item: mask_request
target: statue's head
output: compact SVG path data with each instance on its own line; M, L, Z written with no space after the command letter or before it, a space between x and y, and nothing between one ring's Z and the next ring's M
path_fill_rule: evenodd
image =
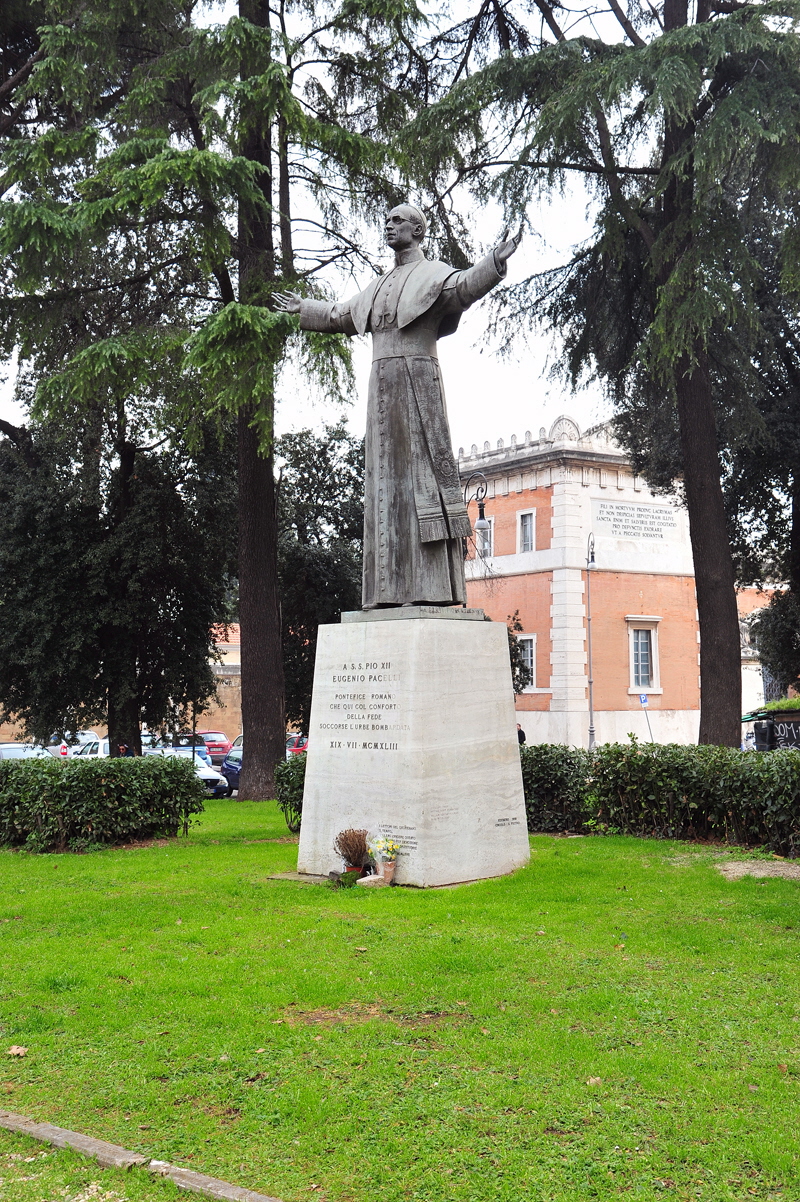
M417 207L407 204L402 204L395 207L387 214L385 227L387 243L396 251L409 248L422 242L426 233L427 225L424 215Z

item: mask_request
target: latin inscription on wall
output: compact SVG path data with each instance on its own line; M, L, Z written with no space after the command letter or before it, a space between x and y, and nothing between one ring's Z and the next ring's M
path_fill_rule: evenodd
M320 733L330 750L396 752L400 749L403 736L410 728L401 715L400 694L401 675L391 661L358 662L352 661L336 665L329 678L325 692L324 712L320 717Z
M652 544L680 541L681 531L677 512L670 506L646 503L593 499L593 527L596 535L619 539L631 539L642 540Z

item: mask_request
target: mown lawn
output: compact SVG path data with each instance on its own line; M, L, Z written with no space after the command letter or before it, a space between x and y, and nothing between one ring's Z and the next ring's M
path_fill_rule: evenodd
M0 1105L293 1201L312 1198L351 1202L371 1194L385 1202L613 1199L800 1199L800 885L792 880L724 881L703 849L626 838L532 839L532 865L512 878L446 890L341 890L269 880L269 874L294 868L296 851L274 806L226 801L212 803L189 837L168 845L79 856L0 853ZM66 1153L25 1161L45 1149L8 1134L0 1137L0 1198L23 1202L86 1198L169 1199L174 1187L134 1175L103 1173ZM29 1048L24 1060L4 1055L12 1044Z

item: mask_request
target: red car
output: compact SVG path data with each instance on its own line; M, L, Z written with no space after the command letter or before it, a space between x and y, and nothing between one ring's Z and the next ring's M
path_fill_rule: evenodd
M286 755L287 761L291 756L306 752L308 748L308 740L307 736L301 733L292 733L287 737L286 750Z
M222 763L232 748L232 744L224 733L217 731L203 731L199 730L195 733L204 740L209 757L214 765L218 765Z

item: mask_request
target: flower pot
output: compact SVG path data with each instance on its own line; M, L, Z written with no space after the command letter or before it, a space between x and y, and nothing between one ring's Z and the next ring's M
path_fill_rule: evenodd
M387 884L391 884L394 877L397 860L385 860L382 864L382 875Z

